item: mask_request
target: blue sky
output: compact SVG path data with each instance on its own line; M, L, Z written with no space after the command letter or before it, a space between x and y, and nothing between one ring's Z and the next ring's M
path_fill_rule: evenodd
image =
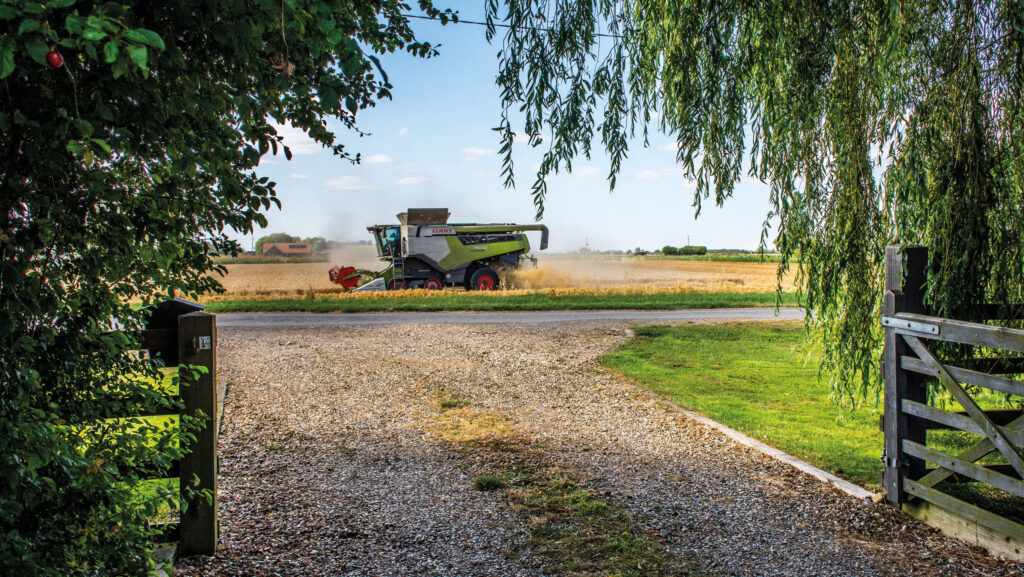
M359 114L358 122L364 138L337 126L335 132L348 151L362 153L363 161L359 166L333 156L287 126L282 132L295 153L291 162L280 155L263 159L258 171L276 182L283 209L269 211L269 226L255 236L276 232L351 241L370 239L365 226L395 222L395 214L411 207L448 207L455 222L532 222L535 214L529 187L541 155L524 143L515 144L517 189L505 189L500 175L499 138L491 128L499 123L500 101L495 81L498 45L487 45L483 27L464 24L444 26L431 21L412 21L419 39L441 44L439 57L424 61L399 53L380 58L394 87L393 98ZM574 162L574 173L551 177L543 222L551 231L550 251L563 252L586 246L596 250L646 248L691 243L716 248L756 249L768 205L768 187L745 178L722 210L708 202L696 221L692 204L694 184L682 178L682 169L675 165L673 139L654 132L646 149L640 141L633 142L614 191L610 193L606 179L609 161L596 141L592 162ZM476 11L459 10L462 17L479 21ZM242 244L249 249L250 236Z

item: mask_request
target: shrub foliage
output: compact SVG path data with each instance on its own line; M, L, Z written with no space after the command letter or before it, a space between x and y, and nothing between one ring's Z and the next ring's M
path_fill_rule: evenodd
M372 54L402 49L427 58L435 49L416 40L401 13L410 7L381 0L206 2L102 2L86 0L0 1L0 468L0 575L145 575L152 532L147 519L174 502L173 494L139 490L139 467L164 471L178 454L179 429L110 416L165 406L154 369L125 353L137 344L141 315L127 304L130 298L149 303L173 295L191 297L216 289L211 255L239 252L228 231L247 233L266 222L261 212L277 204L273 184L252 171L262 156L272 153L291 157L277 130L289 123L341 157L349 157L327 125L329 118L352 129L357 111L389 96L389 82ZM419 8L447 20L424 0Z

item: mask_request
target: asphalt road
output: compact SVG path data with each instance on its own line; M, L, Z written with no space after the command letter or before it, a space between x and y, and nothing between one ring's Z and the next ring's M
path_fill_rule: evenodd
M775 320L803 319L804 311L796 308L780 308L777 317L773 308L724 308L720 309L697 309L642 311L634 310L554 311L502 312L412 312L390 313L218 313L217 326L223 328L290 328L414 324L507 324L558 323L588 321L606 321L610 320L646 323L663 323L677 321Z

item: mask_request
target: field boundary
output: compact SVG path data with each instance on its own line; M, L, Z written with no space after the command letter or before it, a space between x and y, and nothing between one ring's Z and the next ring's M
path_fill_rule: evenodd
M692 410L686 408L660 395L652 393L656 397L674 410L699 423L722 433L737 443L755 450L817 479L831 486L856 499L870 499L875 496L872 492L837 476L812 465L789 454L718 422Z
M372 312L508 311L619 310L660 310L769 307L789 308L800 305L795 293L757 292L709 292L701 291L608 293L604 294L580 294L569 292L562 294L557 291L528 291L506 294L502 291L465 293L459 292L408 290L373 293L360 293L340 297L296 298L213 300L202 302L208 311L218 313L251 312L338 312L347 313Z

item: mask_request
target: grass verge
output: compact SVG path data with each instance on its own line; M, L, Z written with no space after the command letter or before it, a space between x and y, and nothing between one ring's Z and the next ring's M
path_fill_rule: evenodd
M402 295L391 298L386 292L375 298L365 298L361 295L311 299L291 298L264 300L228 300L205 303L208 312L329 312L482 311L597 310L622 309L649 310L767 307L776 305L776 292L685 292L594 294L558 294L541 292L508 294L496 293L470 293L454 291L431 293L424 291L402 291ZM785 293L782 297L782 306L795 306L796 295Z
M883 435L879 429L880 408L842 409L829 401L827 385L817 379L817 355L812 353L805 359L798 351L804 343L804 331L800 322L748 322L669 327L661 326L635 328L636 337L602 359L603 365L663 396L810 463L874 491L879 491ZM986 508L1016 518L1024 518L1024 501L979 484L946 482L938 488ZM970 447L979 437L958 431L932 430L928 432L928 446L954 455ZM974 399L984 408L1007 408L999 395L983 394ZM960 410L959 406L950 401L947 410ZM998 461L991 455L982 462Z
M804 363L799 349L805 340L801 322L754 323L637 327L635 338L604 357L601 364L661 395L817 466L873 490L879 490L880 455L884 440L878 426L879 413L868 409L842 409L829 401L827 385L817 379L817 358L813 355Z

